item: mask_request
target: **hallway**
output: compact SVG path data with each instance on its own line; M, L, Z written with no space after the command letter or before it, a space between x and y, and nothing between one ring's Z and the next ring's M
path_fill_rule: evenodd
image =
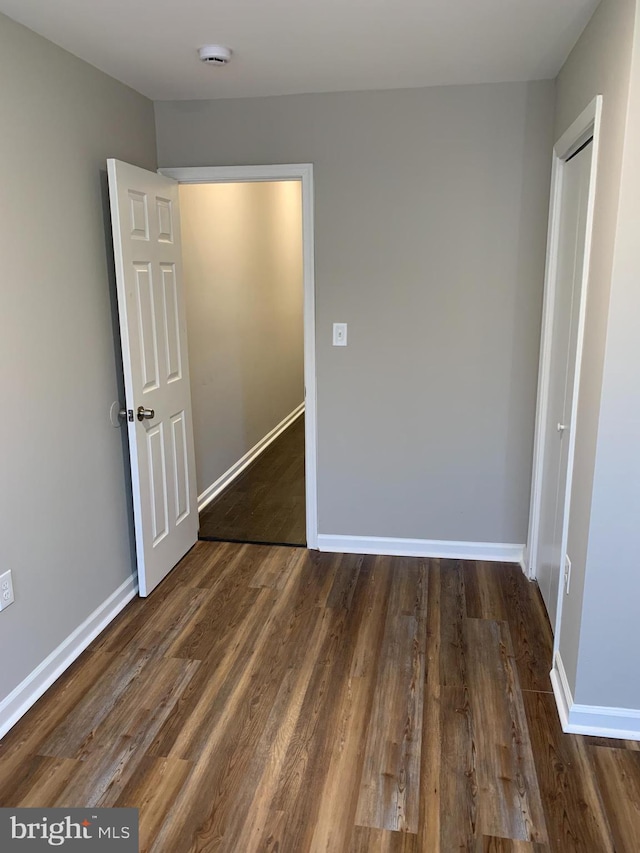
M306 542L305 495L305 422L303 414L289 427L219 496L201 512L199 535L200 540L216 540L265 544L280 544L304 546Z

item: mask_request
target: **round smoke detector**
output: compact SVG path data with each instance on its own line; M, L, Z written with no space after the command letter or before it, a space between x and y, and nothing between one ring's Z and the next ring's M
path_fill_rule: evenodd
M229 48L221 45L207 45L200 48L198 52L201 61L207 64L221 66L227 64L230 60L232 51Z

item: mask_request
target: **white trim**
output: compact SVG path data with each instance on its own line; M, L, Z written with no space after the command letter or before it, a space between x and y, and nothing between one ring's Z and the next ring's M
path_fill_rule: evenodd
M198 496L198 512L200 512L221 493L254 461L296 420L305 412L305 403L303 402L258 442L254 446Z
M596 130L599 130L599 123L602 107L602 95L597 95L585 108L554 145L554 153L559 160L565 161L583 145L590 137L594 136L594 142L599 141L595 139Z
M563 171L567 158L593 135L593 146L587 212L581 295L580 299L570 424L561 554L566 555L575 445L576 422L582 361L596 188L602 106L602 96L598 94L557 142L553 152L551 192L540 355L529 525L527 541L527 574L533 580L537 575L538 545L541 505L541 495L550 381L550 369L557 268L558 243L561 207ZM559 583L553 651L557 651L565 585Z
M302 188L304 321L304 364L306 416L305 421L305 478L306 500L306 531L307 547L315 550L318 546L317 467L317 424L315 316L314 229L314 191L313 164L306 163L247 166L219 166L176 168L162 168L159 172L182 183L300 180Z
M556 652L554 656L554 666L550 675L555 698L563 731L567 733L628 740L640 740L640 709L633 709L575 704L560 653Z
M528 563L527 570L528 577L533 580L537 577L537 559L544 455L543 450L546 439L546 426L550 377L551 348L553 324L553 308L557 267L557 256L561 191L561 176L558 160L554 153L552 167L550 207L547 241L546 270L544 288L541 339L539 361L538 382L530 506L529 525L526 550Z
M560 654L557 651L554 655L554 664L550 673L550 677L562 728L566 733L569 723L569 711L573 704L573 698L564 667Z
M136 576L131 576L125 581L95 610L43 661L0 703L0 739L27 712L44 693L136 595L138 590Z
M400 556L414 556L434 558L476 560L520 563L522 561L524 545L515 544L416 539L355 536L318 534L318 550L330 552Z
M285 180L302 180L304 172L312 168L312 164L274 164L272 165L208 166L165 168L158 169L158 173L182 183L211 183L280 181Z

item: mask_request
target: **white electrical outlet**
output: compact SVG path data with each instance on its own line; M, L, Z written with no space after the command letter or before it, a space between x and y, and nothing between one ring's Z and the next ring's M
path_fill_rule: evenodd
M9 570L0 575L0 610L4 609L14 602L14 596L11 571Z

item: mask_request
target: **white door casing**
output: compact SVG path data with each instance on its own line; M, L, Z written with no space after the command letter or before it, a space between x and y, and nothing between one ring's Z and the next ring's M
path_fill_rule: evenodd
M529 576L539 581L554 630L557 648L562 612L564 585L559 582L563 572L567 544L577 415L597 174L602 98L599 94L585 109L554 146L538 390L527 556ZM573 206L574 213L572 230L567 220L571 219L567 212Z
M182 264L177 181L110 158L108 165L110 199L116 268L117 292L124 373L139 587L140 596L148 595L197 541L198 520L185 310L182 286ZM137 419L139 406L148 411L144 420Z
M304 328L305 431L305 482L306 532L307 548L318 549L317 448L317 417L315 351L315 289L314 266L314 190L313 165L309 163L293 164L161 168L160 173L182 183L213 183L300 180L302 193Z

